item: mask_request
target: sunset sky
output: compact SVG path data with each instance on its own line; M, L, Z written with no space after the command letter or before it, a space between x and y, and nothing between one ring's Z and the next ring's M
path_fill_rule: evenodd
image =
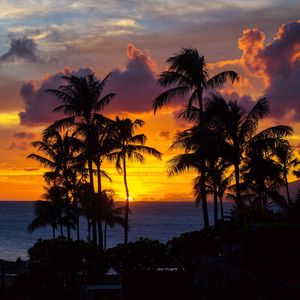
M257 0L224 1L152 0L140 1L136 0L112 1L93 0L79 1L63 0L59 1L43 0L10 1L2 0L0 6L0 200L37 200L43 191L42 175L45 170L26 156L34 151L30 143L40 137L40 132L61 115L50 112L59 103L42 91L46 88L56 88L62 83L60 77L65 74L86 74L93 70L100 79L112 70L112 76L106 90L118 94L104 112L108 116L120 115L143 119L147 123L142 130L148 137L148 145L156 148L165 154L161 162L149 157L143 165L130 164L128 172L129 187L133 198L137 200L168 200L191 199L191 181L194 174L186 174L170 179L166 174L166 161L175 154L168 150L174 133L188 125L174 117L181 103L174 103L154 115L151 106L152 100L162 91L156 84L156 76L167 67L165 60L183 47L194 47L205 56L211 75L224 70L235 70L242 76L239 84L228 86L222 91L228 99L236 99L249 108L258 97L266 96L271 102L271 115L260 125L288 124L294 126L295 134L290 140L296 151L300 148L300 0L271 1ZM124 189L121 176L117 174L113 165L106 164L106 169L113 179L113 185L105 181L105 186L115 190L119 199L124 197Z

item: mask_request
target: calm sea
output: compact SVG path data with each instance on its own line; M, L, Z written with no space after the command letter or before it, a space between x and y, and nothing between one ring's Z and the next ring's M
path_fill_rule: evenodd
M201 209L195 207L194 203L190 202L131 202L130 229L129 240L133 241L143 237L154 239L164 242L185 232L202 229L203 225L203 221ZM51 227L39 229L32 233L27 233L27 226L34 217L33 202L17 201L0 201L0 258L7 260L15 260L18 256L25 260L27 257L27 249L31 247L39 238L51 238ZM112 229L108 229L108 240L107 238L108 247L112 247L123 241L123 230L117 226ZM81 225L81 236L86 238L86 222L82 218ZM210 202L209 207L210 218L212 221L213 215L213 207ZM225 212L230 209L230 203L224 203ZM73 235L75 239L75 231Z

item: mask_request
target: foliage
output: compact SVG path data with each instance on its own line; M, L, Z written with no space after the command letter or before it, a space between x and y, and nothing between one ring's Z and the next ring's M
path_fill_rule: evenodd
M176 237L170 240L167 244L170 250L171 254L179 259L191 260L197 256L202 255L217 255L221 252L222 246L220 236L216 235L212 227L208 229L204 229L200 231L195 231L182 234L180 237Z
M282 271L285 270L296 269L300 270L299 250L300 252L300 225L284 223L270 223L266 224L253 224L246 227L244 231L241 243L242 256L245 260L258 265Z
M101 262L98 248L94 244L82 241L71 241L59 238L60 239L48 240L38 240L33 247L28 250L29 260L32 263L37 263L47 266L66 277L73 275L78 272L87 272L91 271L92 264L99 265ZM100 264L99 271L100 273L105 271L105 266Z
M270 222L276 220L276 216L275 212L271 210L271 206L270 204L265 207L262 205L260 201L251 201L246 204L246 203L242 205L233 205L231 209L229 215L228 213L227 218L229 221L237 226L242 227L246 224L257 223L257 222L262 223Z
M111 265L114 269L118 271L131 270L154 270L158 268L169 267L172 265L172 262L168 252L166 246L158 241L142 238L135 242L130 242L127 244L120 244L113 248L107 250L107 254L108 260Z

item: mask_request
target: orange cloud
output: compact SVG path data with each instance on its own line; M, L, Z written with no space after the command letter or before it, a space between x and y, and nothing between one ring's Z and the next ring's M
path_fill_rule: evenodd
M244 29L242 37L239 39L238 44L239 48L244 52L241 58L242 67L251 74L259 77L263 77L264 75L263 65L261 60L258 56L264 47L265 34L257 29Z
M142 61L151 69L153 73L157 73L158 72L158 68L155 62L150 56L148 53L143 52L134 45L130 43L129 43L127 47L127 56L129 60L132 60L137 59Z

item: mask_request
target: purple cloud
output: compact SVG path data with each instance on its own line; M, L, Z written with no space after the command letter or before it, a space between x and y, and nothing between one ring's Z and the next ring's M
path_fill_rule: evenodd
M63 84L62 76L78 75L82 76L90 74L94 71L89 68L85 68L74 71L66 67L61 71L53 75L47 75L43 80L40 86L41 87L37 87L34 82L29 82L23 85L20 91L20 95L23 100L24 104L24 111L19 113L21 125L28 125L28 126L48 124L56 120L64 117L63 113L54 113L52 112L54 108L61 104L54 96L45 93L45 89L56 88Z

